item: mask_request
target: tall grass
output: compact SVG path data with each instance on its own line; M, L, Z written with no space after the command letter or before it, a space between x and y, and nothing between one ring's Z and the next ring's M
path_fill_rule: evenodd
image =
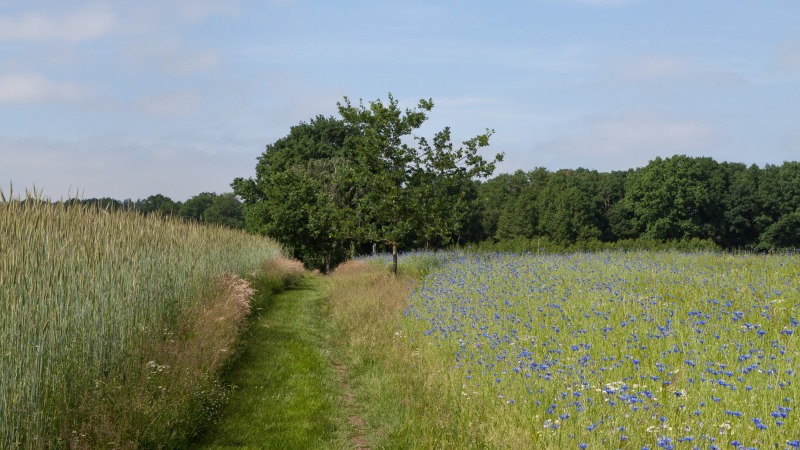
M334 272L331 302L332 313L352 351L351 365L366 375L352 384L373 397L365 407L382 420L369 421L375 446L388 447L580 449L800 448L800 401L796 387L800 357L797 341L800 323L800 261L790 255L728 255L717 253L642 252L557 255L455 255L420 281L409 298L399 299L387 280L370 281L371 275L347 278ZM385 323L376 333L370 322Z
M160 373L170 369L156 359L166 345L180 339L175 328L183 314L200 300L218 296L220 276L225 273L245 274L256 270L263 261L281 254L276 242L235 231L88 207L69 207L29 198L24 201L4 197L0 205L0 448L43 448L85 442L80 435L86 432L84 420L75 412L86 411L93 397L109 397L109 389L124 389L127 379L143 376L157 382ZM168 395L169 386L155 386L151 388Z

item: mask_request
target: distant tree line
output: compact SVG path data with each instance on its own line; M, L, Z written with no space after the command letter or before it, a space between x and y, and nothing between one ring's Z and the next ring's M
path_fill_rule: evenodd
M152 195L144 199L134 200L119 200L107 197L101 198L77 199L66 200L65 204L78 204L89 205L108 210L123 210L148 215L172 216L199 223L220 225L240 229L244 228L244 220L242 202L232 193L224 193L220 194L204 192L194 196L183 202L175 201L168 197L161 194Z
M786 162L779 166L768 165L763 168L736 163L718 163L713 158L678 155L664 159L657 158L644 167L627 171L601 172L585 169L550 171L540 168L528 172L518 171L512 174L502 174L478 186L480 235L469 237L474 241L499 241L542 238L563 246L596 241L610 243L626 240L673 241L703 240L725 249L767 250L800 246L800 162Z
M606 172L584 169L550 171L543 168L490 177L502 154L487 162L476 151L488 145L491 130L456 147L451 142L449 127L434 135L430 141L415 134L434 104L422 99L416 109L401 111L390 94L388 102L376 101L354 106L347 100L339 105L339 117L319 117L292 127L288 135L268 145L258 160L255 178L233 180L234 193L243 200L245 229L277 239L308 266L325 269L352 256L367 253L376 246L382 250L469 246L517 251L545 247L547 251L613 248L713 248L763 251L800 246L800 162L760 167L681 155L655 159L640 169Z

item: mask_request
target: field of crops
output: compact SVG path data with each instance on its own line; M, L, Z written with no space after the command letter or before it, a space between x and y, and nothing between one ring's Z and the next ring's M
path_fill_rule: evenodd
M281 253L275 242L227 229L181 223L177 221L77 206L72 207L31 200L0 202L0 448L61 446L83 433L77 410L97 414L90 400L95 396L109 396L108 408L116 408L112 390L120 390L140 374L152 381L153 395L171 404L168 388L153 381L171 368L157 357L180 338L174 336L176 319L193 302L213 294L214 284L223 273L244 274L254 270L266 260ZM154 421L150 416L137 419Z
M441 420L458 422L458 427L490 447L631 449L716 448L800 448L800 392L797 385L800 360L798 341L800 318L800 261L796 255L743 255L659 253L613 253L550 256L472 255L449 254L442 265L425 277L412 294L398 336L412 348L410 363L430 376L429 385L441 390L441 401L446 403Z

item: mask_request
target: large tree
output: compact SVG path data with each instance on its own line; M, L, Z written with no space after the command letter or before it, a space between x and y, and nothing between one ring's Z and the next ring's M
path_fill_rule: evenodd
M634 224L647 237L659 240L701 238L721 242L724 234L724 200L726 191L725 173L718 163L711 158L677 155L666 159L658 157L643 168L638 170L629 176L626 182L625 201L632 211Z
M339 119L320 116L292 127L288 135L267 146L265 151L258 159L255 179L236 178L232 184L235 193L244 200L245 227L248 231L269 235L284 244L294 257L301 259L310 267L324 269L342 259L348 248L356 244L351 238L360 221L351 200L355 195L355 186L352 182L352 154L345 145L346 138L356 131Z
M358 230L360 240L384 242L392 247L393 259L393 273L397 272L397 246L418 239L443 245L455 241L464 228L477 199L473 179L487 177L493 173L496 161L502 161L502 154L497 154L494 160L487 161L477 152L488 145L492 130L468 139L459 148L453 145L449 127L437 132L431 140L414 134L426 120L434 105L432 100L420 100L416 108L403 110L398 107L398 102L389 94L387 103L378 100L354 105L346 98L339 105L339 113L347 124L359 132L348 137L347 143L355 158L356 179L362 187L361 194L355 204L358 214L366 219Z
M502 155L489 162L478 155L478 150L489 145L490 131L467 140L459 148L452 145L449 127L437 133L429 140L414 134L426 120L433 107L432 100L420 100L416 108L401 110L397 102L390 93L387 102L375 101L354 105L346 98L338 106L341 119L320 117L292 128L288 136L268 145L257 164L255 178L233 180L234 192L244 199L247 229L273 236L286 244L309 265L323 268L342 260L348 253L379 241L392 247L395 258L398 246L442 245L459 241L475 220L477 193L474 179L489 176Z

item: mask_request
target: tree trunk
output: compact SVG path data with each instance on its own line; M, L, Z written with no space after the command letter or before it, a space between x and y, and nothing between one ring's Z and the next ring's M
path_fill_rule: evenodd
M396 276L397 274L398 261L397 260L398 257L397 252L397 246L396 242L392 242L392 258L393 256L392 271L393 275Z

